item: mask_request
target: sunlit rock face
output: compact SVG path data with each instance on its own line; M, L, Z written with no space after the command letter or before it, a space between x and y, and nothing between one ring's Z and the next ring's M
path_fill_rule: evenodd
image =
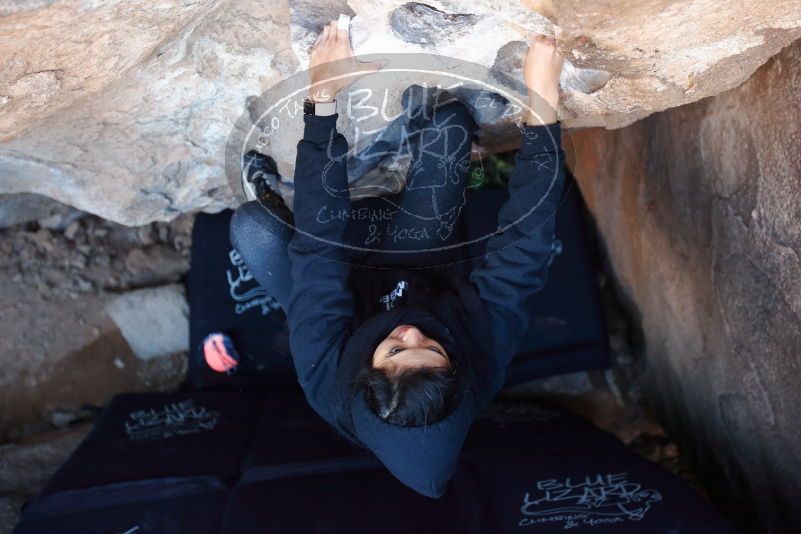
M796 42L759 69L744 85L720 95L654 115L631 126L617 130L589 129L575 133L575 174L600 231L621 293L642 333L644 368L642 390L669 424L672 435L683 439L683 449L699 468L720 477L718 492L736 513L747 512L753 502L761 524L753 526L755 531L794 532L801 530L801 514L797 505L801 465L798 393L801 389L801 96L801 42Z
M0 18L0 101L6 101L0 111L0 188L4 192L36 192L118 222L130 225L175 218L179 213L201 210L217 211L231 204L233 198L223 175L224 146L234 121L242 113L247 96L257 94L298 67L290 48L286 5L269 6L264 1L165 1L101 2L28 2L30 7ZM33 85L35 90L18 86L36 72L51 72L45 83Z
M26 0L0 7L0 193L35 192L127 225L170 219L181 213L200 210L215 211L236 203L224 170L225 145L234 124L247 108L248 97L260 95L274 84L305 68L310 48L323 23L343 13L353 16L351 38L357 54L424 53L455 57L488 68L500 88L524 93L520 65L529 31L559 36L568 62L562 79L563 101L562 118L568 126L621 127L657 111L711 96L740 84L765 61L801 34L801 4L794 0L763 2L695 2L602 0L593 2L540 0L416 2L377 0L299 0L268 2L254 0L146 1L118 2L99 0L49 1ZM283 142L289 149L273 154L287 178L291 178L294 139ZM513 125L488 123L482 143L510 135Z

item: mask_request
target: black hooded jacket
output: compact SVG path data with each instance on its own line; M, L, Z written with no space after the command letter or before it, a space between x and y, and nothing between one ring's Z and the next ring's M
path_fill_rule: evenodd
M564 182L564 164L559 123L547 126L523 126L523 144L516 157L516 166L509 183L510 199L500 211L498 232L487 241L487 253L481 265L468 276L441 277L427 270L361 269L352 273L347 247L343 247L346 219L320 221L319 213L333 211L343 213L350 209L346 166L347 140L336 131L337 116L305 116L304 138L298 143L295 177L295 234L290 245L292 285L287 309L291 347L298 378L313 409L347 438L370 449L400 481L425 496L438 497L444 493L471 423L503 384L505 371L527 326L524 302L544 285L554 236L554 218ZM363 391L354 393L350 382L369 362L376 346L395 326L411 323L442 344L448 353L460 355L456 365L463 366L469 379L453 412L444 419L423 427L404 427L385 422L370 409ZM390 306L386 297L403 282L403 291Z

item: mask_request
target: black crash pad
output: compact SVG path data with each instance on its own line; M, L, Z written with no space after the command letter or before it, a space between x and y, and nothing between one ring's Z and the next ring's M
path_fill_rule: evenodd
M230 244L229 233L230 210L213 215L205 214L198 215L193 232L193 246L191 266L187 281L190 310L190 354L187 382L194 389L226 388L231 389L258 389L278 383L294 382L294 371L288 346L288 333L285 316L271 297L260 287ZM562 203L556 215L556 235L561 244L561 254L555 257L545 287L531 300L531 322L518 354L509 368L507 386L546 376L608 367L608 335L601 307L601 301L581 207L581 199L573 180L568 180ZM494 231L497 222L497 213L508 196L506 189L497 187L468 192L461 232L471 240ZM216 373L208 368L203 358L201 341L211 332L224 332L232 338L242 358L240 366L231 374ZM484 254L485 240L468 246L469 257L478 259Z
M299 387L254 394L230 393L143 394L118 396L102 415L94 430L56 475L41 496L27 506L15 533L122 532L134 534L176 532L223 533L272 532L280 533L443 532L513 533L570 531L591 533L616 532L683 533L732 532L732 528L711 506L674 475L628 451L617 439L578 417L546 407L527 408L512 415L496 410L482 415L470 431L457 471L442 499L426 499L398 482L372 455L345 442L308 408ZM194 418L155 419L149 430L137 429L150 438L131 440L125 429L133 413L159 413L160 407L184 403L216 412L216 423L202 428L186 422Z

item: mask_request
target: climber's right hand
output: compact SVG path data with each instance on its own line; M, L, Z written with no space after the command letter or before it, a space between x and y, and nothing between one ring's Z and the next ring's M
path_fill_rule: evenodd
M358 79L370 73L378 72L384 64L377 62L361 62L355 58L351 45L349 35L349 30L343 29L338 29L338 21L335 20L326 25L315 43L311 52L309 68L311 85L309 89L309 98L316 101L332 101L339 91L349 86Z

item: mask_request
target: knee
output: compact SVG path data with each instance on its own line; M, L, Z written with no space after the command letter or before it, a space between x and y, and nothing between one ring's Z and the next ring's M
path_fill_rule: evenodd
M229 229L229 235L230 241L233 247L238 250L242 250L242 245L252 240L256 233L254 228L255 222L246 208L247 204L245 204L236 209L231 219Z
M469 115L469 111L466 105L460 101L455 100L437 108L439 110L445 111L456 114L461 115Z
M436 122L440 124L458 124L467 127L470 132L474 131L475 124L469 110L466 105L458 101L454 101L439 107L435 108Z
M444 116L451 115L461 119L467 118L471 118L470 112L466 105L459 101L454 101L436 108L439 115L440 113Z
M265 240L278 239L285 241L291 237L291 229L282 219L281 214L271 213L263 206L256 201L252 201L241 205L234 213L231 219L229 230L229 237L232 245L242 254L247 247L258 243L263 244Z

